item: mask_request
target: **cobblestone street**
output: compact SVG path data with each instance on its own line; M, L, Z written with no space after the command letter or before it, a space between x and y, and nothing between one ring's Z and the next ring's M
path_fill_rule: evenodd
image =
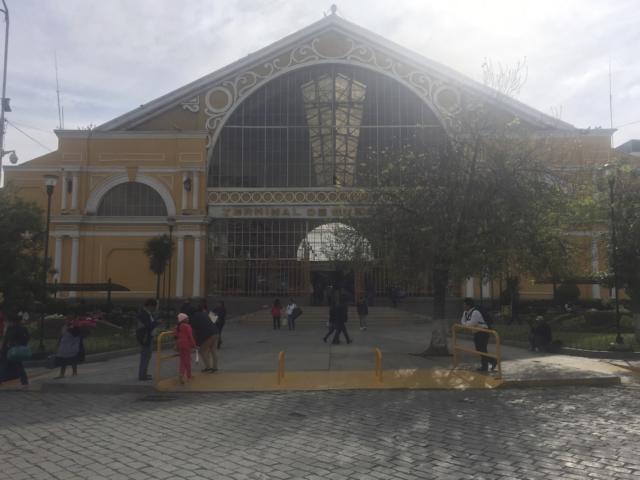
M0 395L0 461L3 480L36 479L236 479L448 479L530 479L638 478L640 471L640 413L637 387L604 388L577 388L458 392L422 391L363 391L257 394L172 395L168 396L8 393Z

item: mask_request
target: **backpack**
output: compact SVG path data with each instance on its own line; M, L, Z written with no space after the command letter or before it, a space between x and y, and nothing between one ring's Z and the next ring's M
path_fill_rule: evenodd
M482 306L476 306L474 307L482 316L484 321L487 326L488 329L493 329L494 321L494 320L491 314L487 309Z

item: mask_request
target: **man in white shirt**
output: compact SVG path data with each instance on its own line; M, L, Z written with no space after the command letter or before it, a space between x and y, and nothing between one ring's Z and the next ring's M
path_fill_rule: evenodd
M487 329L488 327L481 313L476 307L472 298L464 298L464 311L461 320L461 325ZM475 331L473 335L475 347L476 351L486 353L488 352L487 347L490 334L487 332ZM481 367L476 370L486 372L488 371L488 364L491 363L491 370L494 371L496 369L497 363L496 359L484 356L481 356Z

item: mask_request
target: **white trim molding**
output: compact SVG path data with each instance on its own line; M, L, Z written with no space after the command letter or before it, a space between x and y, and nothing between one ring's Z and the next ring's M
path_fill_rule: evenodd
M129 182L128 174L124 173L119 175L114 176L106 180L99 185L91 192L86 204L85 213L88 215L95 215L101 200L106 193L113 188L118 185ZM154 189L161 197L165 203L167 210L167 217L176 216L176 207L171 193L163 183L156 179L138 172L134 180L136 182L144 184Z

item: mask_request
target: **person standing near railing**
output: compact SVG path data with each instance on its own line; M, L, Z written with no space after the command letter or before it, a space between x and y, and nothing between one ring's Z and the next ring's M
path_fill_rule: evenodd
M474 300L468 297L464 299L464 311L462 315L461 322L463 326L488 329L489 328L481 312L475 305ZM473 336L476 351L485 353L489 353L487 349L490 334L488 332L474 331ZM491 370L494 371L496 369L497 363L496 359L490 358L483 355L481 357L481 367L476 370L483 372L488 372L488 364L491 363Z

